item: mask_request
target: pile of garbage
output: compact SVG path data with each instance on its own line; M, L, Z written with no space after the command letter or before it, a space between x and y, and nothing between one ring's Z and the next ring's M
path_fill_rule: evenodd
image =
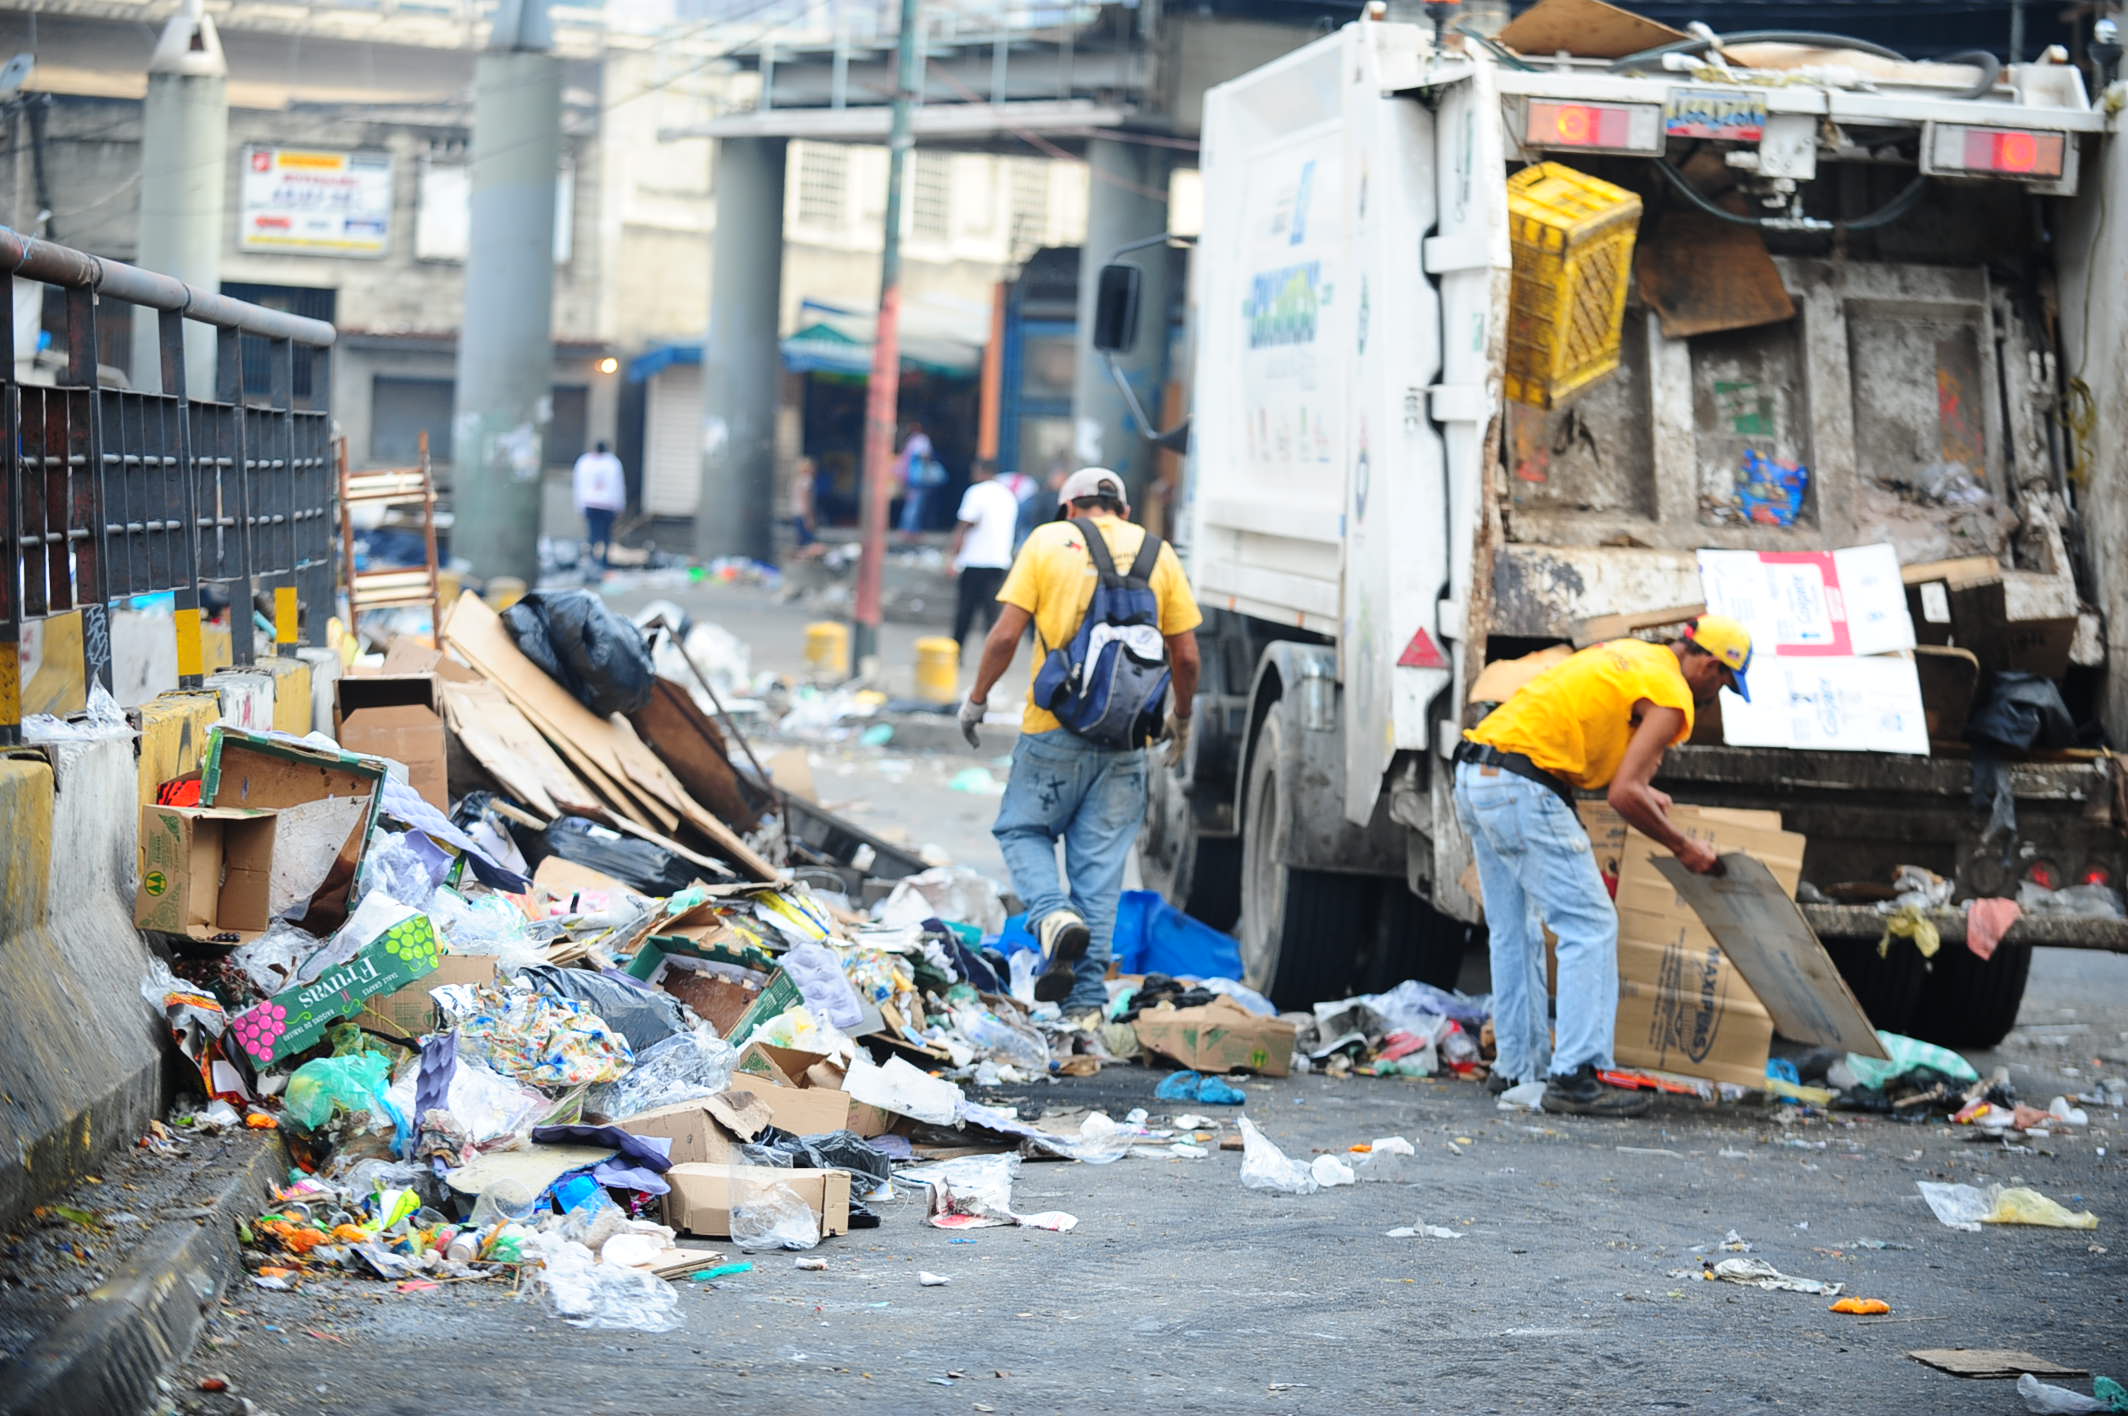
M1160 1095L1216 1108L1243 1100L1223 1072L1288 1073L1301 1025L1240 984L1237 947L1149 897L1134 898L1118 941L1127 966L1105 1025L1074 1025L1033 998L1034 952L995 884L973 870L929 867L767 781L717 692L746 671L694 625L647 633L568 592L533 597L502 616L469 599L447 620L447 650L396 638L339 681L333 736L213 727L198 771L163 784L144 818L137 920L165 957L142 986L205 1094L201 1123L278 1129L296 1176L246 1228L254 1282L287 1290L328 1274L419 1287L464 1280L521 1283L572 1323L658 1329L680 1321L671 1281L727 1279L752 1262L723 1252L804 1251L871 1224L902 1195L924 1195L928 1223L1072 1229L1075 1216L1015 1208L1011 1180L1022 1157L1109 1164L1133 1152L1203 1155L1219 1123L1155 1129L1144 1111L1031 1118L979 1095L1156 1053L1182 1066ZM1424 1021L1433 994L1383 995L1363 1026L1462 1060L1460 1024ZM1148 966L1212 960L1181 979ZM1475 1028L1483 1003L1449 998ZM705 674L691 647L722 660Z

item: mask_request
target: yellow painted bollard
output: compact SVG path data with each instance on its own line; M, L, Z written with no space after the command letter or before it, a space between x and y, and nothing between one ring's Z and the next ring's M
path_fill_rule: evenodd
M847 624L835 620L810 623L806 629L805 658L813 674L816 678L839 679L848 678L850 671L850 632Z
M498 613L505 611L523 597L527 589L526 583L519 578L508 576L497 576L488 581L484 599L492 609Z
M959 696L959 643L951 638L940 636L921 638L916 643L916 693L921 700L936 703L954 703Z

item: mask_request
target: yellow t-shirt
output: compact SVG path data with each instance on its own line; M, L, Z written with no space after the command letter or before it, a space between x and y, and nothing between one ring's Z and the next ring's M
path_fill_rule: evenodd
M1627 637L1584 649L1532 679L1465 735L1472 741L1529 757L1537 766L1584 790L1605 788L1618 771L1631 734L1634 705L1644 699L1658 706L1682 709L1685 723L1670 745L1683 741L1693 729L1694 699L1673 651L1664 645Z
M1038 734L1062 727L1056 716L1031 702L1032 681L1048 651L1067 645L1080 626L1099 580L1084 539L1087 526L1098 526L1120 574L1127 572L1143 544L1144 528L1114 516L1098 514L1069 521L1045 523L1030 534L1017 556L996 599L1030 613L1039 639L1029 675L1030 698L1023 716L1022 732ZM1199 627L1203 618L1172 545L1162 545L1149 581L1159 607L1158 628L1163 636L1177 635Z

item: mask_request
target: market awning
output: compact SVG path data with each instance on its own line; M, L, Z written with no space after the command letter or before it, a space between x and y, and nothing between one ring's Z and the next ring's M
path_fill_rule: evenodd
M784 366L795 373L822 372L862 378L870 373L877 316L807 299L800 304L799 327L779 343ZM905 311L901 333L901 367L938 376L973 378L981 368L983 340L962 327L969 322L949 312L912 308ZM699 364L703 346L698 341L657 344L629 363L628 378L639 383L676 364Z

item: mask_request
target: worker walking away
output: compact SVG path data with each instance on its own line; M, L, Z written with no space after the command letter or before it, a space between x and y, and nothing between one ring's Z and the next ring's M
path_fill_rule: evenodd
M999 476L993 459L977 458L972 467L970 484L963 494L957 515L950 560L958 582L952 635L966 659L969 632L979 617L986 630L995 624L999 615L998 593L1004 583L1013 558L1013 531L1019 509L1019 500Z
M1179 764L1187 745L1200 664L1195 632L1202 618L1174 549L1131 522L1121 478L1107 468L1083 468L1066 479L1056 493L1057 518L1028 537L998 596L1003 608L985 643L973 687L958 716L964 735L974 748L990 691L1006 672L1030 623L1035 630L1036 648L1029 697L994 833L1042 955L1034 994L1041 1001L1062 1003L1067 1020L1088 1028L1099 1026L1108 1002L1105 980L1126 862L1144 818L1147 801L1146 743L1165 736L1170 763ZM1056 846L1064 845L1064 876L1060 882Z
M1495 1091L1543 1078L1545 1111L1604 1116L1635 1116L1649 1109L1646 1094L1605 1085L1597 1074L1612 1067L1618 993L1617 916L1574 805L1573 791L1607 789L1608 801L1630 824L1674 853L1690 870L1705 874L1718 868L1714 850L1681 834L1668 817L1671 799L1651 785L1667 749L1690 736L1696 708L1726 686L1748 701L1746 675L1753 650L1748 632L1734 619L1706 614L1668 645L1629 638L1588 647L1535 677L1470 731L1456 753L1454 799L1459 821L1473 845L1489 933L1497 1059L1492 1078ZM1542 924L1557 938L1558 1014L1556 1047L1548 1020Z
M584 519L590 549L602 567L609 565L616 517L626 507L626 487L621 463L604 440L598 440L592 450L581 455L574 464L572 478L573 496L578 512Z

